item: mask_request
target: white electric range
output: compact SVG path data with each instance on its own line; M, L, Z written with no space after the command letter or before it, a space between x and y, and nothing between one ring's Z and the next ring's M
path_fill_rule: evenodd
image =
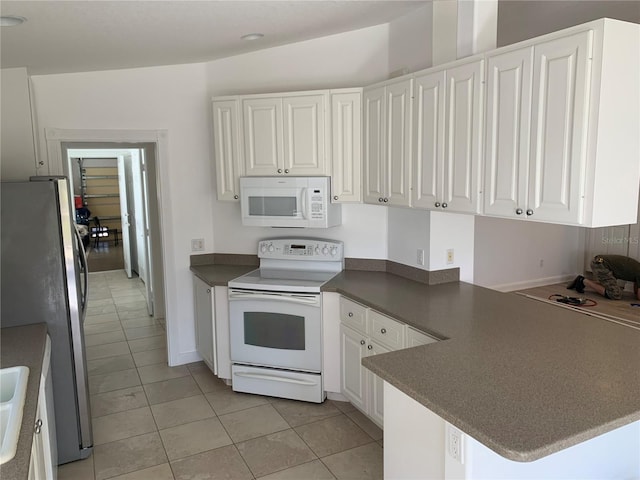
M229 282L230 346L232 365L232 384L235 391L260 394L321 403L325 397L322 381L322 337L321 286L344 269L343 242L314 238L275 238L259 241L258 250L260 268Z

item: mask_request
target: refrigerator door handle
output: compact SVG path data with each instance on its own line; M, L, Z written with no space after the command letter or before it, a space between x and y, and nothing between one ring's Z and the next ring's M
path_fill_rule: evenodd
M80 235L77 228L73 228L78 244L79 258L84 278L83 287L81 294L81 313L82 311L81 319L83 324L86 316L88 292L88 283L89 279L88 274L88 266L86 254Z

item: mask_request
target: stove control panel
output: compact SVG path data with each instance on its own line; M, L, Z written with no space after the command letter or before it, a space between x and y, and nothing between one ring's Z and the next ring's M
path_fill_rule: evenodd
M258 245L258 256L262 258L277 259L327 261L343 261L343 242L326 239L307 238L303 239L297 238L275 238L260 241Z

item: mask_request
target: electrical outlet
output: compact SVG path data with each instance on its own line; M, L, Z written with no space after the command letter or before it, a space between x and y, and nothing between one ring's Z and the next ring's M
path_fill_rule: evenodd
M446 262L448 265L454 263L454 249L448 249L446 252Z
M462 432L449 424L447 424L447 436L448 452L450 456L460 463L463 463L463 443Z
M417 256L416 260L418 265L424 265L424 250L422 249L418 249L417 252Z
M201 239L192 239L191 242L191 251L194 252L203 251L204 249L204 239L200 238Z

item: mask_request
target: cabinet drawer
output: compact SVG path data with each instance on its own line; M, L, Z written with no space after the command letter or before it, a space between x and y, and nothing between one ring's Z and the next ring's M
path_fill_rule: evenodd
M366 322L366 314L367 308L359 304L342 297L340 299L340 318L341 322L353 328L359 332L365 334L367 333Z
M369 334L371 338L392 349L400 349L404 347L405 331L405 325L393 319L372 310L368 311L370 330Z
M438 340L426 334L411 327L407 327L407 340L406 345L408 348L437 342Z

